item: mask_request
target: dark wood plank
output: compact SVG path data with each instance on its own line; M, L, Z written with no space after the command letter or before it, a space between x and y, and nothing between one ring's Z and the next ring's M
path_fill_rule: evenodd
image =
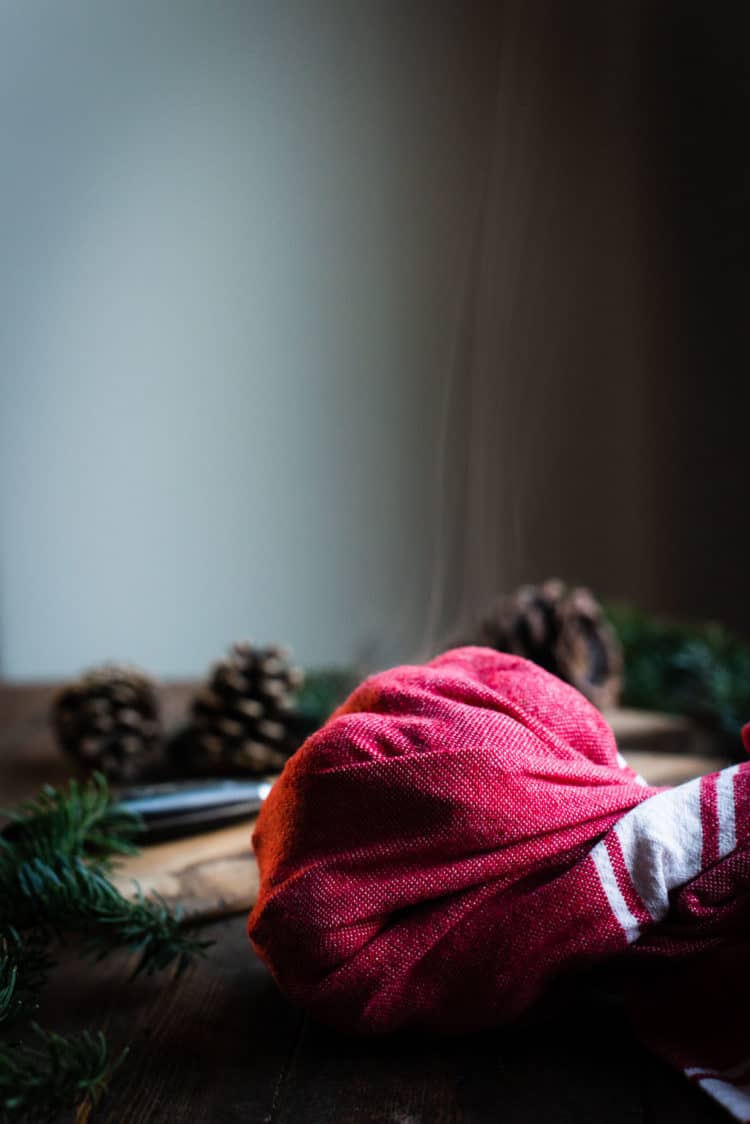
M205 959L194 962L179 980L162 977L130 979L134 958L119 954L94 968L74 958L72 950L64 957L45 996L39 1018L44 1024L63 1031L104 1028L115 1052L128 1045L129 1051L95 1117L96 1124L192 1124L214 1121L229 1124L271 1121L275 1097L300 1033L303 1017L277 991L268 973L252 953L246 937L244 919L238 918L204 927L201 931L216 942Z
M22 733L24 726L30 724L37 726L44 722L48 703L55 690L54 684L12 685L0 683L0 746L11 741L16 742Z
M242 917L202 927L202 932L216 941L207 958L192 965L181 980L130 978L134 958L120 952L99 965L82 964L67 948L40 1008L39 1020L63 1032L103 1027L116 1050L128 1044L130 1052L94 1119L97 1124L328 1124L554 1124L699 1124L718 1124L728 1118L705 1095L646 1054L629 1033L620 1009L577 984L563 1001L552 1002L519 1025L489 1034L443 1039L415 1036L363 1041L313 1024L279 994L266 970L250 952ZM46 719L52 688L6 688L0 689L0 792L3 804L30 794L43 782L62 780L70 768L54 747ZM185 710L192 688L186 684L167 687L164 697L169 722L176 721Z
M387 1039L354 1039L307 1022L281 1091L273 1124L393 1124L433 1124L531 1124L540 1120L554 1124L639 1124L643 1119L639 1069L644 1054L620 1020L602 1032L600 1009L585 1002L496 1032L456 1037L401 1036Z
M641 1068L642 1095L644 1112L644 1124L731 1124L731 1119L727 1112L698 1087L690 1083L679 1073L644 1052Z
M55 688L49 684L30 687L0 687L0 805L7 807L35 793L45 783L60 784L71 774L71 767L54 745L48 718L49 710Z

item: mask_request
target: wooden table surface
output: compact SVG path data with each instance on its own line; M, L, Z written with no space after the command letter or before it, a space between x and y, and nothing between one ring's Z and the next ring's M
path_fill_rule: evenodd
M207 958L192 965L180 980L130 979L131 957L118 953L97 967L81 966L68 951L63 953L40 1012L40 1021L60 1031L104 1028L115 1050L127 1043L130 1052L93 1119L93 1124L392 1124L662 1124L727 1124L728 1116L678 1074L651 1058L630 1034L616 1003L583 986L521 1025L475 1036L442 1038L402 1037L365 1042L318 1026L285 1000L248 946L243 916L203 925L202 934L216 941ZM47 782L61 782L69 772L53 746L47 726L50 687L0 687L0 802L4 807ZM165 689L166 716L177 717L191 689L182 686Z

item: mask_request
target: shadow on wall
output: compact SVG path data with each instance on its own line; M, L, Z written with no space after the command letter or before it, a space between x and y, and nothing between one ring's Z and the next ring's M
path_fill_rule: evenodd
M468 451L467 468L451 500L462 529L442 586L454 614L466 621L495 589L556 574L591 585L603 595L631 598L653 611L716 619L750 633L750 608L744 595L750 485L746 452L750 394L746 300L750 268L747 146L740 141L750 107L749 14L739 7L721 18L698 4L558 6L542 3L504 6L497 105L484 218L460 351L466 380L455 393L454 442Z
M571 6L517 3L503 6L495 114L489 133L487 178L481 225L466 299L449 428L454 466L466 465L457 484L446 471L454 520L446 534L450 555L443 586L448 612L465 624L496 590L555 574L592 585L600 594L625 596L657 608L663 595L659 547L660 482L655 471L661 437L654 407L655 385L662 377L672 295L665 269L663 224L654 217L642 59L650 31L648 15L635 6L603 6L592 2Z
M732 5L720 13L691 1L671 8L669 18L655 19L651 70L656 87L653 100L663 144L653 151L655 165L661 169L661 209L672 235L673 267L678 277L672 356L656 386L660 435L658 473L664 480L660 543L663 599L673 611L715 617L750 635L750 603L746 595L745 561L750 550L750 472L748 468L748 418L750 414L750 336L748 332L747 295L750 290L750 153L744 139L750 107L750 13L744 5Z

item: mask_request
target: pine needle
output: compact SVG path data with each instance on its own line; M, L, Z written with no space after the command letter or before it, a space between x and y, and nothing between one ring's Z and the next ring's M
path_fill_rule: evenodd
M29 1124L54 1120L63 1107L87 1116L100 1100L113 1074L124 1058L126 1051L111 1061L107 1041L101 1032L85 1032L77 1036L64 1036L43 1030L33 1024L30 1039L0 1049L0 1124Z
M0 1120L0 1124L53 1120L65 1109L74 1111L79 1124L86 1122L124 1055L112 1061L102 1032L63 1036L40 1028L32 1022L41 989L53 964L48 954L56 938L70 932L82 937L84 953L98 961L115 948L126 947L139 954L134 973L151 973L175 966L178 976L194 955L203 953L210 943L189 935L180 927L179 916L160 898L147 898L139 891L134 902L124 898L107 877L117 857L137 853L135 842L140 826L138 819L113 805L104 777L97 775L83 786L72 780L65 791L47 787L12 813L10 829L0 835Z
M108 865L115 857L136 854L138 849L135 841L142 828L139 818L112 803L106 779L97 772L85 786L71 779L66 792L46 785L36 797L27 801L8 813L13 824L0 840L0 846L9 851L15 862L31 857L51 859L61 856L83 856L102 866Z
M739 754L738 736L742 725L750 719L750 643L719 625L703 622L686 622L651 616L629 605L612 603L607 606L607 614L623 646L625 669L623 703L628 706L683 714L732 739L733 746Z

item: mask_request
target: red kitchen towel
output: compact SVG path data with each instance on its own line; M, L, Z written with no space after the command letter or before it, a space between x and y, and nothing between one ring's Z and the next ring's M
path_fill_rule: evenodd
M253 945L286 993L326 1022L361 1032L384 1032L410 1026L450 1031L495 1026L524 1012L552 981L575 970L618 955L632 964L634 983L628 990L639 1027L650 1046L699 1082L740 1119L750 1121L750 1052L733 1014L750 995L740 960L747 949L750 873L750 762L672 789L649 788L622 760L606 720L578 692L523 658L475 647L450 651L426 665L399 667L366 680L289 762L259 815L254 840L261 876L260 894L247 924Z

